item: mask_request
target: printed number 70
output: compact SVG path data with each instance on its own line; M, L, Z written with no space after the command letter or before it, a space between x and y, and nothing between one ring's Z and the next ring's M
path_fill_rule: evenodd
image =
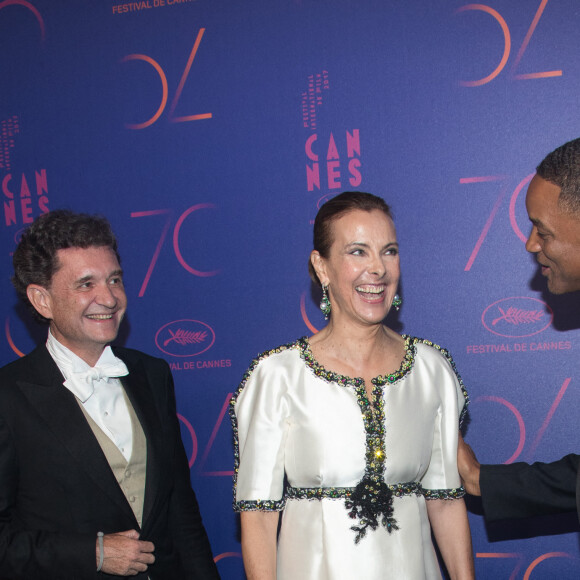
M210 271L201 271L194 268L185 260L181 252L179 244L179 235L181 227L188 216L197 211L203 209L212 209L216 207L212 204L208 203L203 203L192 206L183 212L178 219L174 227L173 234L173 247L175 255L182 267L190 273L196 276L203 277L209 277L217 274L221 271L218 269ZM129 215L133 218L147 217L159 215L166 215L165 223L145 276L140 289L138 296L143 297L158 259L162 247L168 232L170 228L173 215L171 210L167 209L136 212L133 212Z
M464 269L465 272L470 270L480 250L506 194L508 189L508 176L502 175L491 176L469 177L459 179L461 184L469 184L491 182L501 182L500 192L486 221ZM525 243L528 238L521 231L516 221L515 214L515 205L518 197L523 188L530 182L534 174L530 174L519 183L511 195L509 210L510 223L515 234Z

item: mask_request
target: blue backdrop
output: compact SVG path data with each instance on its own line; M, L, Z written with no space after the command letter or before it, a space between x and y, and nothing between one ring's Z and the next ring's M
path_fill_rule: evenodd
M382 195L393 205L401 248L403 309L392 322L398 330L435 341L451 351L473 399L467 438L484 462L551 460L578 449L580 388L578 357L580 310L576 296L550 297L523 242L529 230L524 204L525 189L537 163L553 148L579 135L580 10L577 0L495 0L473 5L460 0L263 0L212 2L205 0L0 0L0 136L2 320L1 363L6 363L43 341L45 331L30 322L10 286L11 255L21 230L43 211L62 207L107 215L119 237L130 304L121 339L127 345L165 358L172 365L185 444L190 455L191 473L223 579L242 579L238 523L231 509L232 442L226 406L246 367L259 352L316 330L324 324L306 269L313 220L320 202L342 190L357 189ZM578 578L580 571L577 522L574 515L486 528L478 502L469 503L478 579Z

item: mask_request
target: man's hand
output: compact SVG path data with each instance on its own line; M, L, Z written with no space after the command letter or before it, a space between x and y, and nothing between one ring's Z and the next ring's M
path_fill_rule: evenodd
M111 534L103 535L104 562L103 560L102 572L115 575L124 576L132 576L144 571L156 560L153 554L154 548L154 543L139 540L139 533L135 530L130 530ZM100 556L99 546L97 540L96 549L96 562L98 567Z
M460 433L458 444L458 457L457 455L458 470L464 487L467 492L472 495L481 496L479 481L480 473L480 464L477 459L475 454L470 446L466 444Z

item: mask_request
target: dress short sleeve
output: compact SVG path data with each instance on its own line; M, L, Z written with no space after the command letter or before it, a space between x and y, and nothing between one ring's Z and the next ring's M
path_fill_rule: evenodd
M439 399L439 406L434 420L431 456L429 466L421 482L426 499L450 499L462 497L465 493L462 487L457 467L457 455L458 435L460 424L465 414L468 401L467 393L453 361L448 352L444 349L423 345L418 348L426 349L424 362L433 366L431 374L433 386L437 391Z
M256 510L277 511L284 509L284 455L285 441L289 426L288 383L284 354L279 354L281 349L276 349L259 356L251 366L230 404L230 414L234 431L235 462L234 483L234 511Z

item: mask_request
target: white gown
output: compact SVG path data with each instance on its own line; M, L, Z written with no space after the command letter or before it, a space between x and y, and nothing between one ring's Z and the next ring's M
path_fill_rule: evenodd
M235 437L234 510L283 510L277 557L277 580L417 580L442 578L432 542L425 502L427 498L453 499L464 496L456 466L458 422L467 400L467 395L448 352L429 342L404 335L406 355L398 372L373 380L377 412L370 412L362 379L354 379L326 371L313 358L306 338L261 354L252 364L231 403L231 414ZM370 530L355 544L357 533L350 528L361 525L361 519L350 517L344 501L366 473L373 473L373 468L396 491L392 503L397 529L389 531L382 525Z

